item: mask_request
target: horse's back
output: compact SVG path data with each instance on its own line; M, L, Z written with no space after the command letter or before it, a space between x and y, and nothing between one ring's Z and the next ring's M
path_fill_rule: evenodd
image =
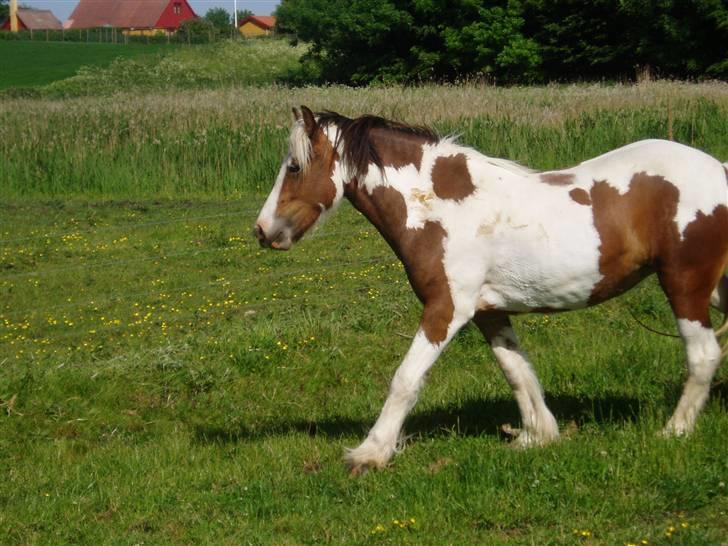
M725 190L728 175L720 161L706 153L686 145L671 141L656 139L649 139L630 144L583 162L569 170L584 176L606 180L612 179L615 184L631 179L633 175L642 172L655 176L660 176L677 186L688 185L700 185L706 188L713 186Z
M720 161L697 149L674 142L662 140L644 140L620 148L582 163L567 171L574 174L574 184L593 194L601 187L608 187L622 196L631 195L633 204L643 203L653 208L674 209L674 218L680 233L700 214L709 215L719 206L728 206L728 171Z

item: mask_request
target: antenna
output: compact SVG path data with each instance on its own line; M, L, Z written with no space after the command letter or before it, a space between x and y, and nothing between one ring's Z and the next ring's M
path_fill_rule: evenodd
M10 0L10 28L11 32L16 33L18 32L18 28L17 5L17 0Z

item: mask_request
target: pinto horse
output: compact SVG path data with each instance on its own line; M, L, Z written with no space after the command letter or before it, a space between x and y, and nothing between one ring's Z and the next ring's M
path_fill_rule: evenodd
M257 219L255 233L261 245L285 251L334 210L345 196L375 226L403 263L412 288L424 306L419 328L405 357L394 376L380 416L361 445L345 455L353 473L386 465L394 454L405 417L414 404L426 373L454 335L471 319L482 332L514 392L522 419L522 431L515 441L522 446L545 444L559 438L558 425L543 399L542 388L511 326L510 316L515 313L561 311L592 306L622 293L655 272L672 308L687 355L688 377L676 409L665 428L667 435L689 434L708 396L710 384L722 356L709 316L710 303L725 313L728 307L728 278L723 274L728 261L728 166L698 150L671 141L647 140L634 143L562 171L536 172L506 160L488 157L449 138L438 138L432 131L367 115L353 120L332 112L314 113L306 107L294 110L295 121L290 136L290 150Z

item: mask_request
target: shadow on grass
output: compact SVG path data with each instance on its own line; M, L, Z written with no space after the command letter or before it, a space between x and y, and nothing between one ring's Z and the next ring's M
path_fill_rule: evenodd
M499 435L502 424L509 423L518 426L520 419L515 400L506 398L491 400L470 400L463 404L412 412L405 424L406 433L425 437ZM313 436L338 437L364 435L376 420L376 414L362 419L355 419L347 417L333 417L320 420L285 420L256 423L252 428L243 425L227 427L199 424L195 426L195 439L200 442L218 443L241 442L265 437L285 435L291 433L303 433ZM578 426L593 422L600 423L629 422L638 418L642 405L639 399L621 397L583 398L567 396L547 397L548 406L560 422L574 422Z

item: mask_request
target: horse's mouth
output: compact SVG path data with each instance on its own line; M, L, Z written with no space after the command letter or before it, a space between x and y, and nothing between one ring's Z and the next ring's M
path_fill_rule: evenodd
M275 233L273 237L268 237L263 229L260 225L256 224L253 234L258 240L261 247L270 248L277 250L289 250L292 245L292 238L288 229L284 228Z
M277 240L270 242L270 248L277 250L288 250L292 247L292 242L290 238L287 238L281 241Z

